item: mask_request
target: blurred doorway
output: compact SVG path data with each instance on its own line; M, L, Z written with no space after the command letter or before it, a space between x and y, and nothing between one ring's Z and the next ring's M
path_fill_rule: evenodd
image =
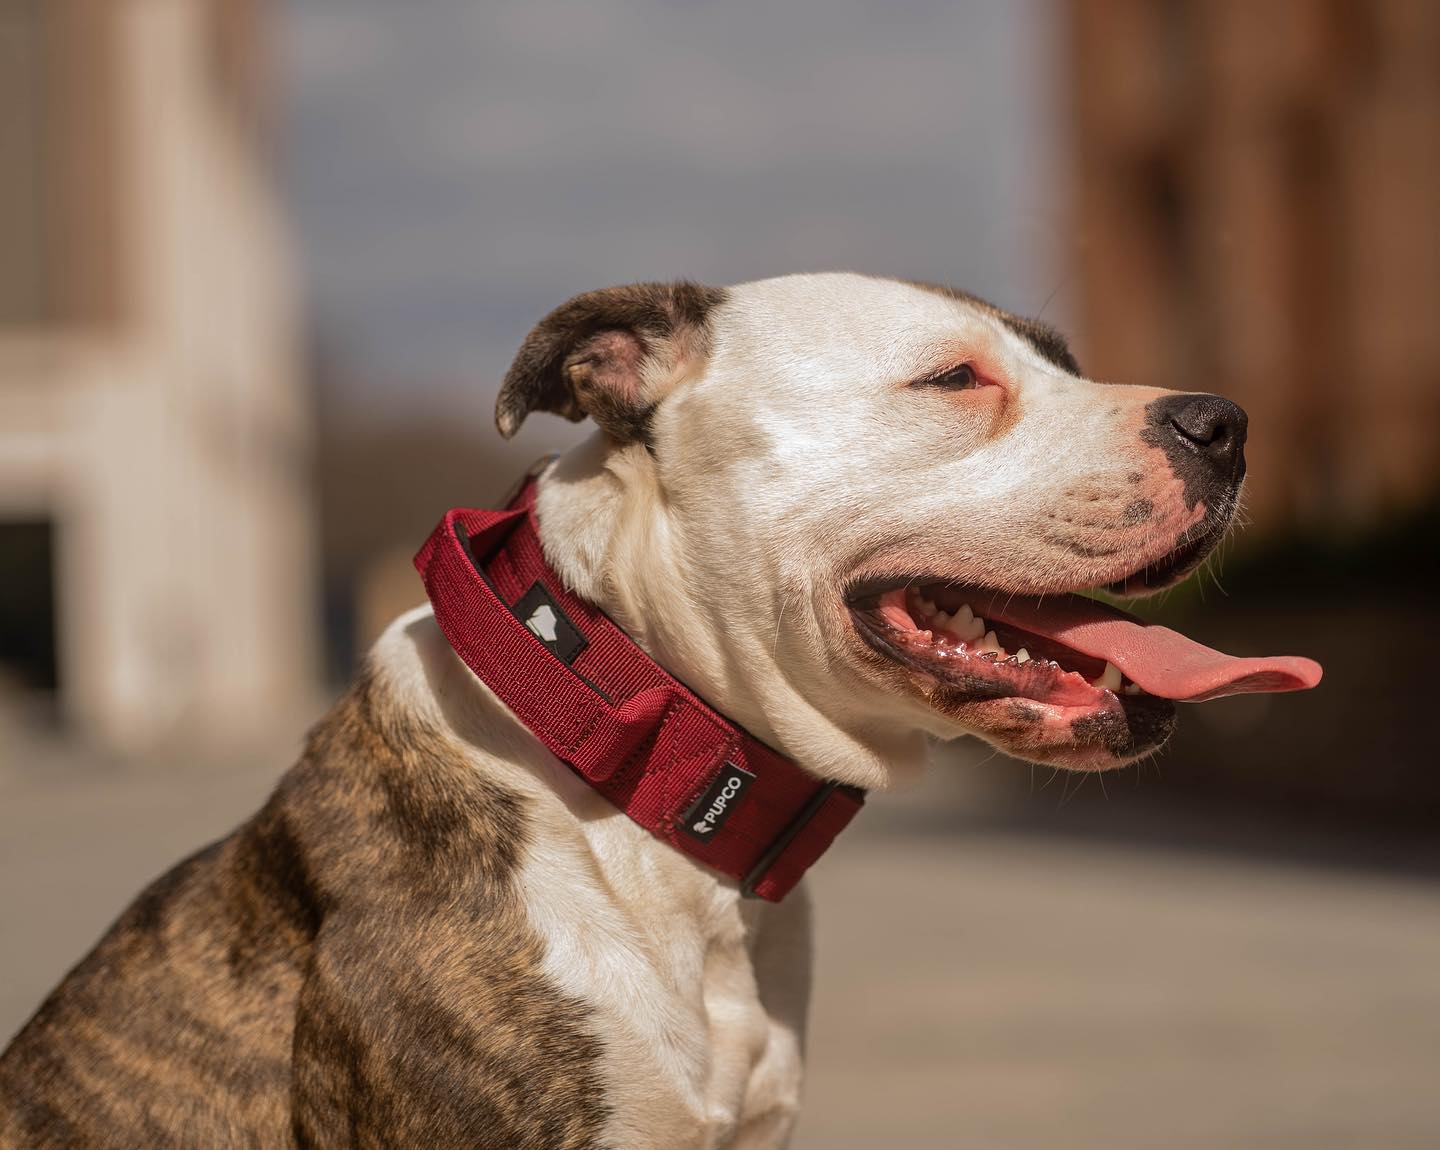
M5 572L0 584L0 692L45 696L49 709L53 709L58 686L58 668L55 599L55 529L49 520L33 519L0 522L0 571Z

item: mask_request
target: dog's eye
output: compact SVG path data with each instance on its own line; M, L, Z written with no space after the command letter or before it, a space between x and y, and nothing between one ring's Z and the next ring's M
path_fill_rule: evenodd
M973 366L968 363L963 363L937 376L920 381L921 386L941 388L948 390L964 390L979 387L980 380Z

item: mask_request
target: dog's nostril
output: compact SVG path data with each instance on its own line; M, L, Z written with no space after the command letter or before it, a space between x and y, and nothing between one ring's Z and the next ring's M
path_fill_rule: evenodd
M1245 412L1236 404L1219 396L1202 394L1179 396L1168 402L1168 420L1175 433L1188 444L1221 465L1233 463L1245 443L1248 420Z
M1243 443L1248 418L1241 408L1222 397L1210 395L1182 396L1186 402L1171 414L1171 424L1178 433L1199 447L1226 447L1231 440Z

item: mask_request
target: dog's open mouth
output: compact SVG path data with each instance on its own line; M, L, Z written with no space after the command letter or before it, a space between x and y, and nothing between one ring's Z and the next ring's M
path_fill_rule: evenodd
M1165 627L1150 625L1120 610L1077 594L1030 596L917 579L905 584L857 589L846 598L859 635L873 649L922 678L934 703L1021 756L1076 766L1114 765L1160 745L1173 728L1175 701L1200 701L1237 693L1299 690L1314 686L1321 677L1320 665L1300 657L1241 658L1218 652Z

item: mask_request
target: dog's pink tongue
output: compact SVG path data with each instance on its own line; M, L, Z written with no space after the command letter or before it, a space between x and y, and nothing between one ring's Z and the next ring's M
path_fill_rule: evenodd
M1314 688L1324 673L1318 662L1297 656L1239 658L1217 651L1163 626L1151 625L1113 607L1083 597L1070 595L1039 598L997 596L983 613L984 617L1046 636L1080 652L1112 663L1131 681L1150 694L1178 701L1201 701L1239 693L1280 692Z

